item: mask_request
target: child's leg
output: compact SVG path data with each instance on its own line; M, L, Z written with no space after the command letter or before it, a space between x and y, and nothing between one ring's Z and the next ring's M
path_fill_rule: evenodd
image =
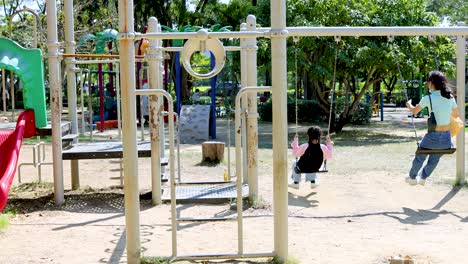
M306 173L305 176L305 180L309 182L314 182L318 180L318 174L316 173Z
M296 173L296 169L295 171L297 161L295 159L292 164L292 169L291 178L294 183L299 183L301 179L301 174Z

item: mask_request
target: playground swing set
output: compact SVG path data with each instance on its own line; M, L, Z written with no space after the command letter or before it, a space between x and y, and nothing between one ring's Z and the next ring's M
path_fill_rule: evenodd
M277 256L282 259L288 259L287 195L287 139L286 104L286 93L284 89L286 82L286 38L291 36L364 36L413 35L457 35L457 85L463 88L465 77L465 39L468 29L464 27L443 28L425 27L390 27L386 28L348 27L285 27L285 17L281 13L285 8L285 1L279 0L280 8L272 9L272 28L256 28L255 16L249 16L239 32L208 32L203 29L197 32L171 33L162 33L156 18L150 18L148 29L149 33L143 34L127 32L133 27L132 1L119 1L119 19L123 22L119 25L120 55L120 73L123 90L122 99L123 138L121 154L127 156L124 160L125 204L127 262L139 264L141 251L140 240L138 173L137 158L139 151L136 139L136 116L135 95L151 95L150 106L150 113L159 118L162 114L160 110L163 96L168 102L168 117L175 116L172 96L162 88L162 39L187 39L185 45L181 48L184 66L191 75L198 78L209 78L216 75L222 69L226 51L218 38L241 38L241 73L243 86L236 97L235 121L237 214L235 218L209 219L211 221L238 221L238 249L236 254L218 254L179 256L177 252L177 231L179 222L189 221L194 222L207 221L208 219L177 219L176 204L175 153L175 132L173 118L169 118L169 157L172 234L172 259L228 259L266 257ZM256 93L266 91L272 93L274 98L273 116L275 121L273 125L273 170L274 186L273 190L274 214L274 251L265 253L245 253L243 246L242 202L244 177L248 178L249 196L257 196L256 184L256 166L249 166L243 161L241 152L247 153L256 162L257 139L250 136L256 134L256 104L250 105L246 102L252 97L256 103ZM46 5L48 16L48 56L52 102L52 126L54 178L54 192L56 204L62 204L64 200L62 167L61 124L60 85L58 77L60 56L58 46L56 1L48 0ZM0 37L1 67L9 67L19 75L24 84L24 97L26 109L34 109L35 127L46 127L45 102L43 80L29 80L42 65L30 66L32 59L24 60L24 53L13 46L5 50ZM246 69L256 69L256 39L260 37L270 37L272 53L272 87L256 86L256 71ZM134 40L149 39L149 48L147 58L149 66L149 89L141 90L135 89L135 59L133 46ZM152 126L151 130L156 140L151 141L152 177L153 188L152 192L154 205L160 203L161 152L159 132ZM216 65L209 74L201 75L192 70L189 58L193 52L210 50L216 57ZM457 179L464 180L464 135L457 139ZM6 197L15 171L9 168L2 172L1 201L6 203ZM25 137L23 128L33 118L25 111L15 130L16 136ZM17 167L14 156L15 150L11 145L2 143L0 149L12 157L8 162L8 168ZM70 1L65 1L65 19L73 19ZM464 89L459 89L459 106L464 104ZM38 93L34 101L28 99L33 91ZM73 33L73 27L66 23L66 31ZM37 85L40 89L33 89L30 84ZM248 129L247 136L241 132ZM75 85L75 79L68 83Z

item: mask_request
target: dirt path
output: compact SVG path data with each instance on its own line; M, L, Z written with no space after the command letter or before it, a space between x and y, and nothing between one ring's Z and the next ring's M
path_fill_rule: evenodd
M388 133L388 138L375 136L378 140L357 132L354 141L336 141L335 157L329 164L330 173L321 175L319 188L311 190L307 184L302 184L299 190L289 189L289 254L301 263L365 264L372 263L379 264L388 263L387 259L398 254L409 255L419 263L468 263L468 188L453 187L448 183L455 178L455 155L445 157L425 186L408 186L403 180L409 168L414 148L411 127L406 124L395 125L399 118L388 116L388 122L368 126L376 133ZM80 161L82 186L90 186L93 190L84 188L77 192L67 191L66 203L58 208L49 202L50 195L32 202L25 201L24 197L42 194L41 190L17 193L12 194L12 203L18 203L20 210L18 215L11 219L9 228L0 235L0 263L125 263L125 222L122 193L119 189L100 191L96 189L115 185L119 182L108 178L118 175L108 170L117 166L106 161ZM267 148L259 148L259 170L260 194L263 200L261 209L245 209L244 214L245 253L270 252L274 249L272 206L272 150ZM179 225L178 250L179 255L197 254L237 253L237 230L235 222L224 223L200 223ZM167 256L171 255L170 208L168 204L152 207L149 200L142 197L140 220L142 252L146 256ZM213 167L199 166L201 147L196 145L183 145L182 150L183 165L182 174L188 180L221 180L226 163ZM205 217L235 215L228 204L214 205L187 204L179 206L179 215L183 217L201 216ZM141 190L149 189L149 159L141 159L139 163ZM22 167L23 183L37 180L36 171L32 166ZM259 128L260 139L271 138L268 123ZM52 182L50 167L44 167L43 181ZM32 155L29 148L24 148L20 156L25 160ZM64 175L69 175L69 163L64 162ZM66 189L70 188L69 177L65 176Z

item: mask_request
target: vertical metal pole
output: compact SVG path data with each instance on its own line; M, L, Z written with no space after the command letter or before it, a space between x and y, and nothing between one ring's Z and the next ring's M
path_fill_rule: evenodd
M88 79L88 83L89 87L88 90L88 108L89 116L90 134L90 139L92 142L93 138L93 126L94 124L93 119L94 115L92 105L92 98L93 92L92 94L91 87L92 75L91 71L89 71Z
M456 41L457 53L456 57L457 73L457 97L458 113L462 120L466 119L465 118L465 92L466 86L465 82L466 78L466 60L465 56L466 52L466 36L458 36ZM465 173L465 161L466 157L465 150L465 134L463 129L456 138L457 151L456 158L456 183L462 184L466 182ZM464 27L466 25L462 22L457 25Z
M285 0L272 0L270 4L272 37L271 40L272 75L273 129L273 188L274 218L274 245L275 253L281 260L286 260L288 256L288 218L287 214L288 206L287 178L288 170L287 166L288 162L287 147L287 91L286 60L287 56L286 49L286 39L287 35L286 26L286 5Z
M68 111L68 116L71 122L71 134L77 134L78 132L77 103L76 84L75 63L75 58L71 57L66 59L67 83ZM75 53L74 28L73 4L73 0L65 0L64 3L65 31L65 40L66 52L69 54L73 54ZM78 160L70 160L71 174L72 190L75 190L79 188L79 164Z
M122 91L122 108L123 136L124 184L125 218L126 226L127 262L132 264L136 263L140 263L140 246L139 191L137 149L136 115L135 78L135 51L132 37L134 32L133 4L133 0L119 0L118 11L119 16L120 48L120 52Z
M116 88L117 106L117 110L118 130L118 136L120 140L122 136L122 131L121 110L121 99L120 80L120 66L117 62L115 66L116 76Z
M79 189L80 185L79 174L79 161L77 160L70 160L71 179L71 188L72 190L76 190Z
M74 70L75 66L75 57L66 58L67 84L68 106L68 116L71 122L71 134L78 134L77 102L76 85L76 75ZM73 4L73 0L65 0L64 4L65 30L65 40L66 52L69 54L75 54L75 48L76 44L74 40L74 27Z
M176 81L176 87L175 85L176 93L176 111L179 116L180 116L181 100L181 91L182 87L181 72L182 70L180 62L180 52L176 52L175 55L175 61ZM167 118L171 118L170 116Z
M5 114L7 110L6 103L6 82L5 69L2 69L2 95L3 107L3 111Z
M81 124L80 135L84 135L85 131L85 121L84 98L84 84L86 79L86 75L83 71L83 69L80 69L79 73L80 79L80 98L81 104L80 102L81 112Z
M231 156L230 152L231 140L231 130L230 126L231 120L231 110L230 108L228 113L227 111L227 131L227 149L228 169L227 167L228 173L228 179L230 182L231 178Z
M162 115L158 118L160 125L159 124L159 129L160 137L159 135L160 147L160 157L162 160L165 156L165 129L164 116ZM163 113L164 107L164 98L163 96L159 96L159 114ZM164 90L164 82L163 78L159 78L159 84L162 90L163 88ZM166 171L166 166L162 166L163 167L160 167L161 171L161 175L163 175ZM167 76L167 71L165 71L165 65L160 65L161 69L161 73L162 72L164 71ZM179 146L179 141L180 137L178 137L178 144ZM162 43L161 41L160 47L162 48ZM165 63L164 59L162 63ZM179 171L179 175L180 175L180 170L177 171ZM179 181L180 181L180 177L179 176Z
M242 163L243 161L241 157L241 118L240 97L238 97L243 95L237 94L235 102L236 107L235 110L235 129L234 127L235 133L235 168L237 186L239 192L239 185L243 185L241 183L242 169ZM242 246L241 242L243 235L243 230L242 221L240 221L239 210L241 215L243 210L238 207L242 208L242 202L237 200L238 220L238 251L242 253ZM242 60L241 62L241 70L242 68ZM241 51L242 53L242 48ZM242 59L242 54L241 57Z
M176 197L175 174L175 162L174 139L174 113L173 100L169 95L166 99L168 100L169 120L168 118L169 128L169 159L170 181L170 186L171 192L170 190L171 200L171 224L172 228L171 232L172 236L172 257L177 257L177 228L178 230L177 217L176 204L177 202Z
M52 148L53 164L54 186L54 200L57 205L61 205L64 201L63 167L62 159L61 122L61 96L60 73L59 48L57 29L57 5L56 0L47 0L46 6L47 20L47 37L49 72L49 79L51 98L51 105L52 113L51 117L52 121Z
M41 164L42 163L41 154L40 148L41 144L40 136L37 136L36 139L36 144L37 148L33 149L34 152L32 153L35 153L37 149L37 159L38 181L40 182L42 181ZM36 163L36 158L34 154L34 159L33 157L34 163Z
M98 66L98 84L99 98L99 102L100 106L99 107L100 119L99 124L100 122L100 132L103 132L105 129L105 116L104 97L104 89L105 89L103 81L103 72L102 63L99 63Z
M10 101L11 103L12 117L14 121L15 115L15 93L13 77L14 77L13 72L11 72L11 76L10 83L11 83L10 88ZM22 85L21 80L19 81L19 85Z
M140 121L141 140L143 141L145 140L144 131L144 123L145 121L143 111L144 113L144 108L143 104L144 100L144 96L148 97L146 96L148 95L140 95L139 98L140 117L139 123ZM140 68L138 73L137 73L139 76L138 81L139 79L139 85L140 89L143 89L143 81L145 68L143 67L141 68Z
M241 173L239 172L238 176L242 176L244 184L248 182L248 173L247 164L245 161L245 157L247 150L244 141L246 135L245 131L245 127L242 127L243 123L240 119L239 122L239 127L237 125L235 128L236 132L239 128L240 129L241 148L239 152L242 156L242 162L236 158L236 165L239 161L239 163L243 164ZM241 83L242 87L246 87L248 82L248 77L247 46L248 42L246 38L241 38L240 43L241 51L240 49L241 69ZM235 107L239 109L243 114L243 109L245 109L247 102L245 94L241 99L239 105L236 103ZM240 31L247 31L247 24L243 22L240 26ZM239 117L242 118L242 115Z
M210 135L211 139L216 139L216 80L216 76L214 76L210 78L211 90L211 114L210 112L211 118L211 126ZM214 69L216 63L214 55L210 52L210 70ZM226 96L226 94L223 95Z
M379 105L380 109L380 117L381 121L384 121L384 95L382 91L380 93L380 98L379 102L380 101Z
M161 196L161 181L160 134L159 128L161 115L160 114L160 99L158 95L150 95L149 99L150 112L149 110L150 120L149 124L150 126L151 150L151 168L152 190L152 201L153 205L158 205L162 203ZM148 84L150 89L162 89L159 79L161 78L160 66L162 59L161 40L150 40L146 56L149 64L148 77ZM160 27L158 24L158 20L154 17L150 17L148 23L148 32L153 33L160 32ZM141 99L144 96L140 96Z
M247 122L248 130L247 134L248 138L247 150L248 152L248 168L249 198L254 200L258 195L258 123L257 102L257 93L251 93L248 97L248 118ZM246 86L257 86L257 42L255 38L246 39L247 45L246 55L247 73L247 81ZM256 31L256 17L250 14L247 18L247 30L252 31Z

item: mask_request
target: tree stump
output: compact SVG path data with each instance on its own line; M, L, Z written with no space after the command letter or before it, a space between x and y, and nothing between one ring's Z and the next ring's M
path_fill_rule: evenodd
M223 142L207 141L202 143L202 161L211 162L219 162L223 160L224 158L224 149L225 145Z

